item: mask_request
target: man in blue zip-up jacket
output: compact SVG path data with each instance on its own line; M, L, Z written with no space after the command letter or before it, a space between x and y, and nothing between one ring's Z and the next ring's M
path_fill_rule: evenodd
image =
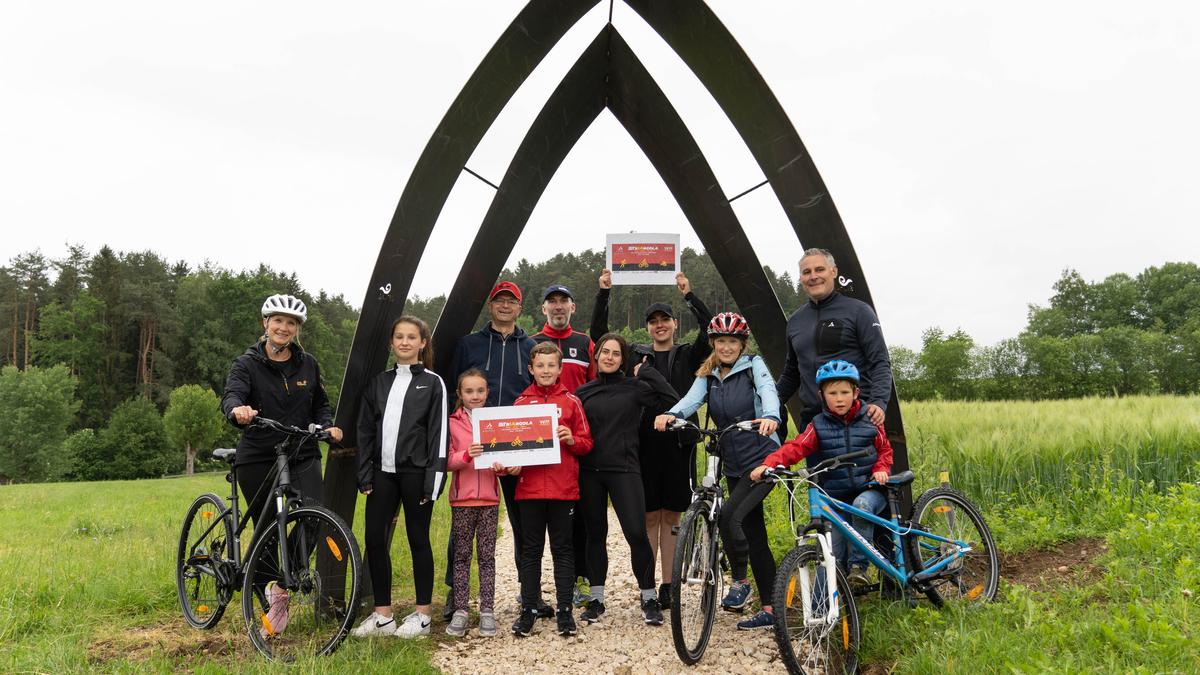
M522 299L520 289L513 282L501 281L489 293L488 306L491 320L477 332L466 335L458 341L450 369L449 387L457 387L458 375L471 368L478 368L487 374L488 392L487 406L509 406L532 383L529 371L529 353L535 343L515 322L520 313Z
M890 359L879 321L873 309L864 302L845 296L834 290L838 272L833 255L826 249L810 248L805 251L800 263L800 284L810 300L789 317L787 324L788 350L783 370L776 386L781 404L798 391L803 409L796 428L802 431L822 409L822 398L814 380L818 366L833 360L846 360L858 368L861 379L861 399L866 407L866 416L876 425L883 425L892 386L892 373Z

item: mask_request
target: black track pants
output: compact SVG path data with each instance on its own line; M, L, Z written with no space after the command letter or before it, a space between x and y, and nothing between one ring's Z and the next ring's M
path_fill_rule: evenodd
M520 576L522 604L525 609L535 609L540 599L542 558L548 530L553 565L557 604L558 608L571 607L575 576L572 531L574 501L533 499L520 501L520 516L522 525L523 545Z
M745 477L726 477L731 492L719 515L719 529L730 562L732 577L737 580L746 579L747 557L753 571L761 602L769 604L775 581L776 565L770 547L766 528L762 503L774 486L774 482L768 481L755 482L748 479L749 470Z
M413 567L412 573L417 605L431 604L434 575L432 550L429 534L434 502L422 503L424 486L424 473L388 473L376 470L372 493L367 496L365 514L365 544L368 568L371 576L375 606L389 606L391 602L392 569L389 543L387 539L388 529L398 510L402 508Z
M586 525L588 568L592 575L588 577L591 585L602 586L606 583L608 564L606 541L608 529L607 510L610 497L624 536L630 548L633 573L641 590L654 589L654 555L646 531L644 489L640 475L636 473L595 471L584 469L579 474L580 492L580 514Z

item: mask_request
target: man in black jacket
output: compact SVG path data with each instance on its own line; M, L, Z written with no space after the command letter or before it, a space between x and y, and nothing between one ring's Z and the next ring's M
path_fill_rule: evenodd
M663 582L659 591L660 599L668 596L676 537L673 530L691 501L692 457L698 437L693 431L657 432L644 428L641 440L641 473L645 495L647 530L655 556L659 559ZM644 364L660 372L679 395L688 391L695 378L695 372L712 351L706 332L713 313L691 290L689 279L681 272L676 275L676 285L687 307L697 319L699 330L695 343L675 344L678 325L674 310L670 304L659 302L648 306L644 321L652 340L651 345L634 345L626 370L628 375L633 375L635 365ZM596 337L608 332L608 308L612 284L610 269L601 272L590 332ZM694 414L691 421L699 423Z
M845 360L857 366L861 375L860 396L866 407L868 416L875 425L883 424L892 386L890 359L878 319L873 309L864 302L844 296L835 289L838 271L833 255L827 249L811 248L805 251L800 263L800 284L810 300L789 317L787 325L788 352L783 370L776 386L781 405L798 392L803 409L796 428L800 433L822 408L821 397L815 382L816 371L823 364L835 359Z

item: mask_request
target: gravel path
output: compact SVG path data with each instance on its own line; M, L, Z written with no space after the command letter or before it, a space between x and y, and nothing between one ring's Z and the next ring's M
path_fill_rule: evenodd
M432 663L446 673L606 673L616 675L635 675L645 673L759 673L784 672L771 631L738 632L734 624L744 616L721 611L717 613L712 639L700 664L688 668L677 657L672 642L669 614L662 627L645 626L640 612L637 589L630 567L629 551L614 513L610 508L608 546L610 560L606 594L607 611L600 622L588 626L579 621L579 635L567 639L556 634L554 619L539 620L531 637L515 638L509 630L519 611L517 575L508 552L512 551L512 540L507 528L497 543L496 605L500 634L494 638L480 638L477 632L477 617L473 609L468 637L440 644ZM548 547L543 562L543 592L546 599L555 596ZM440 622L435 622L435 631L445 628Z

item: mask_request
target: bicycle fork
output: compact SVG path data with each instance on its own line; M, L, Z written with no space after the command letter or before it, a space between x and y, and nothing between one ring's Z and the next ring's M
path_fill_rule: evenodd
M838 600L837 565L832 549L832 534L827 532L805 534L800 540L813 539L822 553L822 562L820 571L824 573L824 579L811 579L807 567L801 567L798 571L804 626L834 625L840 618L840 613ZM824 596L825 608L823 612L814 611L815 594L814 590ZM794 587L789 583L787 605L791 604Z

